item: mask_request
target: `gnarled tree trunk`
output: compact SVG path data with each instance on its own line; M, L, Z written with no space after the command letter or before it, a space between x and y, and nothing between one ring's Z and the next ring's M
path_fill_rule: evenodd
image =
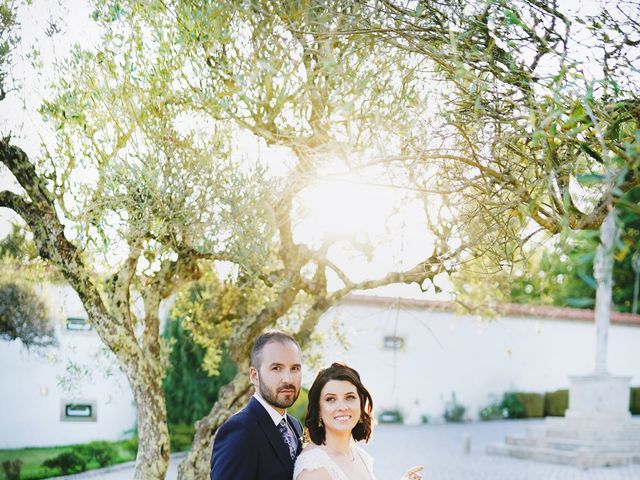
M191 449L183 462L179 465L178 478L184 480L206 479L209 475L212 444L215 432L226 420L230 416L242 408L247 402L253 391L248 375L248 363L246 362L240 368L233 380L221 389L219 397L209 414L196 423L196 432Z

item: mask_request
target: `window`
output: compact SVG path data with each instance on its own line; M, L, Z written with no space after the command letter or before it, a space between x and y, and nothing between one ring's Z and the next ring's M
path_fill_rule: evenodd
M92 330L92 325L88 321L88 319L77 317L68 317L66 320L66 330L71 331L87 331Z
M93 422L97 421L97 402L93 400L78 400L74 401L66 400L62 400L61 405L61 421L80 422Z
M405 341L403 337L395 336L385 336L383 343L383 348L387 350L400 350L404 348Z

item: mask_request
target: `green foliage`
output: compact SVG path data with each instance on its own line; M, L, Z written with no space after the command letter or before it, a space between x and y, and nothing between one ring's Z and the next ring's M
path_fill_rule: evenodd
M96 441L75 447L74 451L83 457L89 463L93 462L97 463L101 468L114 463L118 455L116 448L112 442L102 441Z
M445 410L443 416L446 422L460 422L464 420L464 416L466 409L463 405L458 402L455 392L452 392L451 398L445 406Z
M495 420L504 418L504 408L501 401L498 400L493 396L490 403L486 406L480 409L479 414L480 419L484 421Z
M518 392L517 395L519 401L523 408L523 418L539 418L544 417L544 395L537 393Z
M188 450L191 446L195 432L195 428L193 424L169 424L169 428L171 452L179 452Z
M287 410L289 414L295 417L304 425L304 421L305 419L308 406L308 389L304 388L301 388L299 396L295 403Z
M17 459L15 460L7 460L2 462L2 467L6 480L20 480L20 473L23 462L22 460Z
M505 410L508 418L520 418L524 417L525 411L524 407L520 401L519 396L516 392L506 392L503 396L501 403L501 407Z
M591 308L595 305L596 283L593 272L596 249L600 240L597 232L572 232L572 233L555 244L545 246L532 256L525 270L519 275L512 276L511 293L511 300L517 303L546 304L579 308ZM621 235L615 247L614 258L612 295L614 308L618 311L631 312L636 296L635 288L637 269L634 263L638 257L640 241L640 214L636 206L640 200L640 189L636 188L626 194L617 208Z
M5 80L9 69L10 59L12 52L19 39L17 31L16 14L16 2L11 0L1 0L0 3L0 101L4 99L8 89Z
M640 387L632 387L630 393L630 406L629 408L632 415L640 415Z
M567 389L561 389L553 392L546 392L544 395L544 412L545 416L564 416L569 404L569 393Z
M217 399L220 388L226 384L234 377L237 370L236 366L226 353L223 354L219 366L219 375L211 377L203 370L202 365L206 353L205 349L196 344L190 331L184 328L182 319L171 319L167 324L163 335L172 345L167 371L163 384L167 405L167 412L169 424L192 424L207 414Z
M64 475L86 471L87 463L85 457L80 453L72 450L61 453L55 457L47 460L42 463L43 466L53 470L57 470Z
M9 340L20 339L27 348L34 347L48 347L56 344L53 327L50 322L46 305L38 296L33 289L26 284L15 280L4 279L0 277L0 339Z
M384 410L378 415L378 420L380 424L403 424L404 420L404 417L401 411L397 409L390 410Z
M125 453L132 456L134 458L136 456L139 444L139 439L137 435L130 439L120 442L122 449L124 449Z
M13 223L11 232L6 236L0 240L0 258L7 257L21 262L22 263L35 259L37 256L37 250L35 245L32 240L28 239L24 229Z
M26 480L33 480L49 478L54 474L51 469L42 465L46 461L65 453L70 452L85 459L87 471L99 467L134 460L137 452L137 437L133 439L115 442L92 442L87 444L55 447L18 449L14 450L0 450L0 463L18 460L22 462L21 479ZM109 462L104 465L100 465L99 460L110 456ZM88 458L92 453L92 458Z

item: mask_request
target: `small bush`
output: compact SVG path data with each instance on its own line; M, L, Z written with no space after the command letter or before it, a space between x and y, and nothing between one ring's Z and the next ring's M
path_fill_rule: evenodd
M59 469L62 474L65 475L72 473L82 472L86 470L87 463L85 458L80 454L74 451L66 451L50 459L45 460L42 464L45 467L52 469Z
M520 402L524 409L524 418L539 418L544 417L544 395L537 393L528 393L522 392L517 394Z
M135 457L137 453L138 448L139 440L137 436L133 437L133 438L125 440L121 442L122 447L130 453Z
M171 448L172 452L188 451L192 444L195 432L195 428L193 425L181 424L169 425L169 429Z
M381 412L378 418L379 423L384 424L403 424L404 420L402 413L397 409L395 410L385 410Z
M20 480L21 467L23 463L19 458L14 460L7 460L2 462L2 466L6 480Z
M84 457L87 461L87 463L96 462L101 468L115 463L118 455L116 447L111 442L101 441L95 441L74 448L74 451Z
M629 408L632 415L640 415L640 387L632 387L630 393L630 406Z
M569 393L567 389L562 389L552 392L546 392L544 396L544 410L545 416L564 416L565 412L568 408L569 397Z
M523 406L520 401L517 392L506 392L503 396L502 400L500 405L503 410L508 418L523 418L525 411Z
M504 418L504 410L501 402L500 402L493 396L491 403L483 408L479 411L479 415L480 419L484 421L495 420Z
M455 392L453 392L451 399L446 405L444 414L443 414L445 421L450 422L459 422L463 421L466 408L458 402L456 396Z

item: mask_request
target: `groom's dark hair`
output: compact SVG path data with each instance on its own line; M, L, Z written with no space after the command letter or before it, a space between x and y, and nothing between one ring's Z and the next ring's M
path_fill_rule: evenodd
M320 371L313 383L308 393L308 404L305 422L309 436L315 445L323 445L326 435L325 427L320 420L320 395L325 384L331 380L347 381L356 387L360 402L361 412L361 416L357 424L352 430L352 436L355 441L363 440L368 441L372 432L373 417L372 416L373 402L370 394L361 381L360 376L356 370L342 363L335 362L329 367Z
M274 342L282 343L291 342L300 349L300 346L294 337L284 331L273 329L274 330L269 330L261 334L255 341L251 351L250 361L252 367L259 369L260 361L260 355L264 347L268 344Z

